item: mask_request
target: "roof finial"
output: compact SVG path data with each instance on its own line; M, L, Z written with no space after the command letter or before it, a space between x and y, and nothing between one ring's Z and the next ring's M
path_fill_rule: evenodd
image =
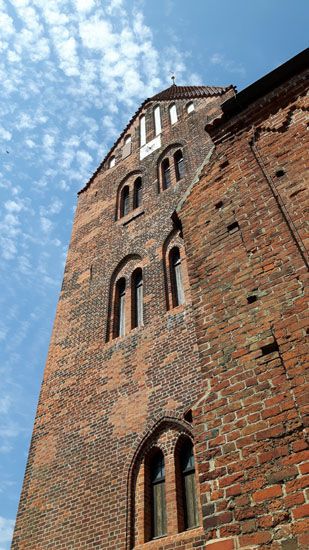
M175 75L172 75L171 78L173 82L173 84L171 85L176 86L175 79Z

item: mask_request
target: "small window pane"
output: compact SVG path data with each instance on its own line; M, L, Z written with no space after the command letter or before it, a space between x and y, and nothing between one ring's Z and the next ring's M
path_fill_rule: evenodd
M184 175L184 164L182 152L179 149L174 155L174 161L175 167L176 181L179 181Z
M133 204L133 208L135 208L139 207L142 203L142 180L140 177L136 179L134 183L134 191Z
M121 194L121 204L120 213L121 217L127 215L129 212L130 206L129 187L127 186L125 186L122 191Z
M115 304L115 328L114 333L115 337L122 336L125 334L125 302L126 286L126 282L124 278L121 278L117 283L116 287Z
M109 168L111 168L115 166L116 161L114 156L113 155L110 159L109 164Z
M182 276L181 260L179 250L178 248L174 248L171 252L170 257L171 280L172 292L173 306L175 307L184 303L185 299L183 287Z
M132 275L132 328L138 327L143 325L143 282L142 271L139 267Z
M151 475L152 497L152 537L154 538L162 536L166 534L167 528L166 507L165 484L165 470L163 454L161 452L156 454L151 463Z
M169 161L168 159L164 159L162 163L162 179L163 189L166 189L170 187L171 183L171 178Z

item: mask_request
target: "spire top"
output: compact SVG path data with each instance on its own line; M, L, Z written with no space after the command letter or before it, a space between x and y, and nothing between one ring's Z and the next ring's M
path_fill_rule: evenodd
M175 79L176 78L174 74L173 76L172 74L171 79L173 82L173 84L171 85L176 86Z

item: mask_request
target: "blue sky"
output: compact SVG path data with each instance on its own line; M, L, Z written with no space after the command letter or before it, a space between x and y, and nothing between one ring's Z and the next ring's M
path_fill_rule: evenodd
M170 85L170 75L175 72L177 84L237 85L239 90L290 58L307 46L309 3L304 0L263 0L255 2L248 0L139 0L0 0L0 79L1 93L0 116L0 265L1 272L0 363L0 550L8 550L19 498L33 422L53 320L61 282L76 202L76 193L85 183L143 99Z

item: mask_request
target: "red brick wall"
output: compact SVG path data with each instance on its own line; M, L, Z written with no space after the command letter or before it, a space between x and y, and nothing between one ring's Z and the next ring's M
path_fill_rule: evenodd
M12 548L35 550L81 548L121 549L132 546L134 527L132 485L136 468L133 461L144 438L152 436L157 422L165 424L177 431L184 421L184 416L201 391L201 373L194 327L188 278L184 269L186 304L173 309L166 309L170 288L165 278L164 257L172 242L182 241L170 217L212 143L204 131L206 117L218 112L223 97L195 99L195 112L186 114L186 100L177 102L179 122L171 127L168 118L168 102L162 102L162 147L140 162L139 151L138 119L131 126L132 154L122 160L122 142L116 149L116 167L109 169L105 166L79 198L63 281L38 408ZM112 310L113 283L120 273L128 278L137 265L143 268L144 284L144 326L128 331L124 337L109 340L108 320ZM174 143L182 147L185 166L185 178L159 194L157 163ZM116 219L117 191L124 181L132 183L138 174L143 178L143 205L123 218ZM191 548L194 541L203 540L203 534L199 531L177 536L181 547ZM149 138L153 138L153 105L145 106ZM169 540L152 543L152 548L171 548L171 539L177 530L176 521ZM184 247L182 243L182 257L185 269Z
M308 349L305 340L308 329L308 256L305 251L306 242L305 206L308 201L308 124L305 75L301 75L254 104L222 125L214 125L211 134L216 145L199 181L192 188L187 200L179 205L178 214L182 221L202 372L205 383L204 395L193 409L204 527L208 539L227 537L239 548L308 549L308 494L305 489L308 484L308 453L306 439L306 405L309 393L306 384L306 368L308 364Z

